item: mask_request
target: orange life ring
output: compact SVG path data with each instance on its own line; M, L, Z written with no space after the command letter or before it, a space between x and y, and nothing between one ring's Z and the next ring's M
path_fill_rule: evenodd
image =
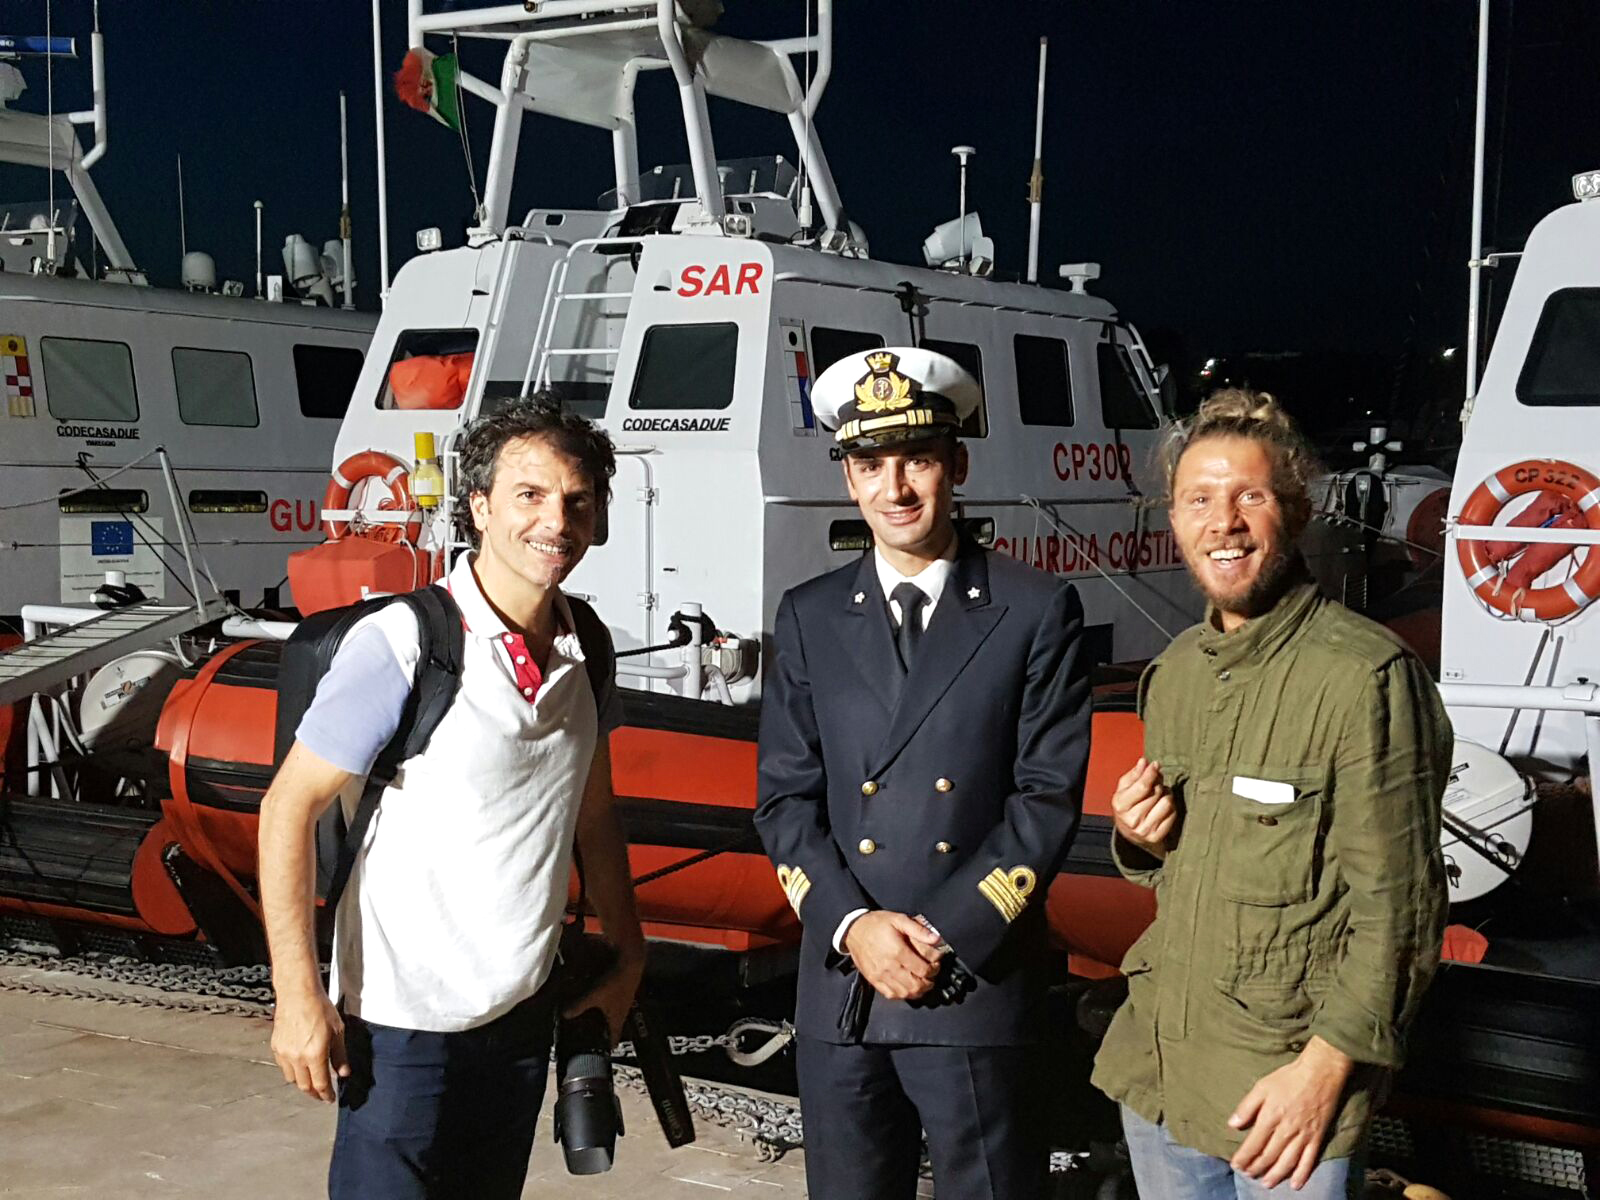
M333 471L322 502L323 509L343 510L348 508L354 489L363 479L378 479L388 488L390 496L378 505L380 511L407 511L413 515L403 524L380 524L357 529L359 535L378 541L415 541L421 529L422 515L411 494L409 483L409 466L388 454L374 450L365 450L347 457ZM323 527L328 539L339 540L349 532L349 522L324 518Z
M1577 572L1560 584L1539 588L1505 588L1488 541L1458 539L1458 557L1468 585L1485 605L1508 616L1553 621L1578 613L1600 594L1600 546L1592 546ZM1600 531L1600 479L1585 469L1563 461L1547 459L1517 462L1489 476L1469 495L1457 522L1464 526L1491 526L1506 504L1515 497L1538 491L1566 497L1578 508L1588 530Z

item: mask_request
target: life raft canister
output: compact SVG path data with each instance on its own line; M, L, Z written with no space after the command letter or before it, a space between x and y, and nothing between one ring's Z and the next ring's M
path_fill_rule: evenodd
M1600 546L1592 546L1575 574L1558 584L1540 588L1530 587L1535 575L1513 568L1518 578L1500 578L1499 562L1521 545L1458 538L1458 557L1468 585L1485 605L1508 616L1553 621L1574 615L1600 594ZM1516 497L1537 491L1567 500L1581 515L1586 529L1600 532L1600 479L1588 471L1564 460L1525 460L1506 467L1486 478L1469 496L1459 515L1459 526L1491 526L1505 505ZM1539 550L1540 575L1574 548L1536 543L1524 555ZM1534 517L1546 526L1566 526L1568 522ZM1544 504L1555 516L1565 507L1558 502L1554 505ZM1553 556L1548 551L1557 549L1562 552Z
M365 479L376 479L388 488L390 495L377 506L380 511L406 511L413 515L403 524L381 524L357 528L358 535L379 541L415 541L421 529L422 515L411 495L408 466L388 454L373 450L365 450L347 457L333 471L323 499L323 509L343 510L347 508L356 487ZM328 539L339 540L350 532L350 522L324 518L323 527Z

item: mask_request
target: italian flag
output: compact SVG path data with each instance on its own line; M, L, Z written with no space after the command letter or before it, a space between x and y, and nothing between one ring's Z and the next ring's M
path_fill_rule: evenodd
M400 69L394 76L395 93L403 103L432 117L448 127L459 131L461 127L458 84L458 61L455 55L436 55L419 46L408 51Z

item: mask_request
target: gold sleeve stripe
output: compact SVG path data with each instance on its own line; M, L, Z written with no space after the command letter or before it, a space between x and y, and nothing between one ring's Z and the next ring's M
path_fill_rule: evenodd
M811 882L802 868L780 865L777 869L778 881L794 911L799 914L801 905L811 886Z
M1013 922L1026 908L1028 898L1036 887L1036 874L1027 866L1017 866L1006 870L997 867L978 883L978 890L997 910L1007 923Z

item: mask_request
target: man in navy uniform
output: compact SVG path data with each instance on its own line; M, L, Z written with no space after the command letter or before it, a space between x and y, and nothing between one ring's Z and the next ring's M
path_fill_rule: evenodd
M797 1063L809 1193L824 1200L900 1200L914 1196L924 1130L939 1200L1032 1200L1047 1193L1049 1145L1039 1075L1047 965L1044 897L1077 827L1089 744L1090 688L1081 650L1082 608L1071 584L992 553L957 532L953 490L965 481L969 459L956 431L982 400L978 383L950 358L913 347L852 354L824 371L813 389L813 409L842 450L845 482L876 542L871 554L789 591L780 602L761 718L757 827L803 929L797 1003Z

